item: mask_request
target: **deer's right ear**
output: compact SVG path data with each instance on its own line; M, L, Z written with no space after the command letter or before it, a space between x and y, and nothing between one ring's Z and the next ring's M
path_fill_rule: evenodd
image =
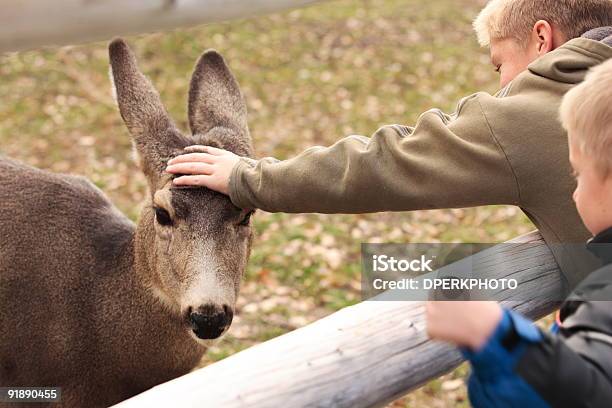
M153 185L162 173L163 174L165 163L172 152L189 144L183 138L174 125L162 103L159 95L149 80L138 69L136 59L129 47L122 39L114 39L109 46L109 53L111 69L111 77L113 81L118 106L122 117L134 141L136 149L140 157L140 166Z

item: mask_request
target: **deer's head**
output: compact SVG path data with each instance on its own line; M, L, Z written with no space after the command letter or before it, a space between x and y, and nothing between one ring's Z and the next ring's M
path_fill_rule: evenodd
M237 83L221 56L215 51L206 51L197 62L190 85L188 110L191 135L185 135L178 130L162 105L159 95L150 82L137 68L135 57L125 42L117 38L110 44L109 50L113 82L120 113L132 137L141 168L147 179L150 189L150 198L141 215L139 223L140 263L146 264L147 279L152 291L183 321L185 327L195 338L203 340L219 338L231 323L242 276L246 266L251 240L250 211L235 207L225 195L203 188L177 188L172 186L172 177L164 171L168 160L182 152L184 147L195 144L209 145L226 149L242 156L252 156L252 147L246 119L246 107Z

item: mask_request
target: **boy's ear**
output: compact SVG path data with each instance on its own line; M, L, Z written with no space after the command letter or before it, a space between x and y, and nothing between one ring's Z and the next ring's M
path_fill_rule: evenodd
M149 181L153 190L165 168L165 164L172 153L190 144L178 131L166 111L157 92L149 80L138 69L136 59L129 47L122 39L114 39L109 46L109 52L111 71L118 106L122 117L133 139L142 169Z
M533 35L536 40L537 46L538 47L537 52L539 56L541 56L553 50L554 48L553 28L547 21L543 20L538 20L535 24L533 28Z
M230 129L232 134L242 142L250 145L250 138L248 130L246 105L236 80L229 69L221 55L214 50L207 50L199 59L195 67L191 80L189 93L188 112L190 128L194 135L204 135L215 127Z

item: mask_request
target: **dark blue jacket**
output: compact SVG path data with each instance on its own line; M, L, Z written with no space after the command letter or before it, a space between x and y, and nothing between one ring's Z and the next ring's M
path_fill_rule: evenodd
M461 350L471 364L473 370L468 382L469 400L475 408L516 407L524 408L557 407L612 407L612 250L612 227L593 238L588 245L607 265L589 275L563 304L560 310L558 322L549 333L543 332L518 313L505 309L502 320L484 347L480 351Z

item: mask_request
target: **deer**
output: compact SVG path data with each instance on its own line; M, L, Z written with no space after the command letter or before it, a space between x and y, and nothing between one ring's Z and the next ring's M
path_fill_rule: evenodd
M173 176L164 171L168 160L193 145L219 147L249 158L253 153L245 102L236 80L221 55L212 49L203 53L195 65L188 92L188 121L191 134L182 133L170 118L150 80L139 71L135 55L123 39L115 39L109 44L110 74L119 111L131 137L139 165L147 181L148 192L136 225L118 210L100 189L83 177L44 171L2 156L0 162L0 386L61 386L61 401L52 407L98 407L111 405L193 370L207 349L226 333L231 324L252 241L251 210L234 207L227 196L204 188L180 188L172 185Z

